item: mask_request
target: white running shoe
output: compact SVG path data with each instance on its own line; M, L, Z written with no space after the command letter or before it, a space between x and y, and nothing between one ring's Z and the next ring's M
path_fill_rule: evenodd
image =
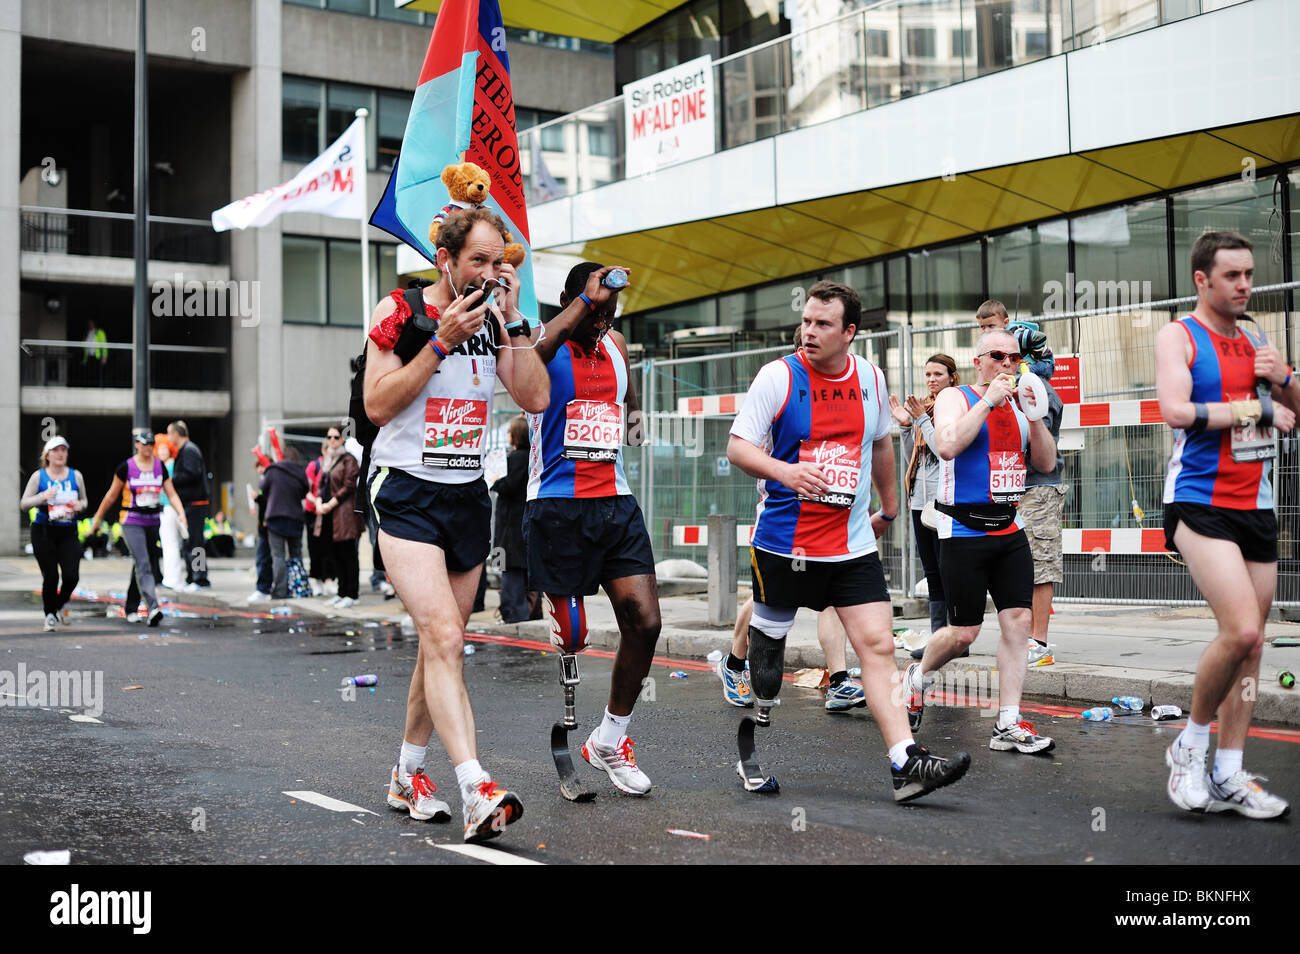
M601 746L596 742L597 729L593 731L581 748L581 755L588 763L605 771L616 788L629 795L646 795L650 790L653 784L637 765L634 753L634 741L623 735L612 749Z
M340 597L333 604L334 607L338 609L348 609L356 605L356 600L350 597Z
M271 600L271 595L260 591L254 591L246 600L246 604L253 604L261 602L266 602Z
M470 798L463 806L464 830L464 842L484 841L500 835L505 826L518 820L523 815L523 808L519 798L488 778L476 785Z
M1207 765L1208 749L1182 745L1181 735L1167 748L1165 760L1171 770L1166 792L1175 805L1185 810L1203 812L1208 810L1212 800L1208 786Z
M1289 804L1280 797L1267 793L1255 780L1267 781L1265 777L1252 775L1240 769L1222 783L1216 783L1211 775L1209 781L1208 790L1211 800L1207 811L1215 813L1233 811L1253 819L1270 819L1286 816L1289 811Z
M319 597L323 595L324 591L319 581L311 578L310 583L311 596L315 597Z
M386 802L391 808L408 810L411 818L418 821L432 820L439 822L448 822L451 817L451 810L448 804L435 796L437 788L425 773L422 766L410 775L399 771L399 767L395 765L393 769Z
M43 632L52 632L57 630L58 626L58 621L55 614L47 614L44 619Z

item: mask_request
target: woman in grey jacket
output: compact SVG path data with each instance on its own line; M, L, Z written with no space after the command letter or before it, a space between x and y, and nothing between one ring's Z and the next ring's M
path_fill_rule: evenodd
M946 354L935 354L928 358L924 366L924 376L929 394L924 403L910 394L902 404L895 395L890 397L891 412L900 426L903 456L909 461L905 479L912 519L913 530L927 581L932 634L947 625L946 601L939 571L937 536L936 531L922 522L922 514L937 495L941 469L940 460L932 449L935 435L930 415L937 395L941 390L960 384L955 360Z

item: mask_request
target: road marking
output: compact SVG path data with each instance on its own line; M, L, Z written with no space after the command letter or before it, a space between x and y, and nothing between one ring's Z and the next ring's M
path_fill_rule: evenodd
M426 842L433 847L470 857L488 863L498 865L543 865L544 863L480 845L472 844L437 844L426 838Z
M285 791L281 794L333 811L343 813L365 813L377 816L377 813L364 808L311 791Z
M80 714L69 715L70 721L82 723L98 724L100 725L105 724L100 720L91 716Z

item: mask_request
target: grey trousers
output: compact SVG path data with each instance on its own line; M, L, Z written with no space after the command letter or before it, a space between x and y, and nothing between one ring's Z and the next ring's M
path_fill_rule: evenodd
M122 534L135 562L135 577L150 613L158 608L150 549L148 529L152 534L157 539L158 528L147 528L130 524L122 524ZM126 612L134 612L136 607L128 607Z

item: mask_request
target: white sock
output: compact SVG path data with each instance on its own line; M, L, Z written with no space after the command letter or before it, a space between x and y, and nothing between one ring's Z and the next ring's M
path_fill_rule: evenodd
M1203 749L1209 749L1209 725L1199 725L1189 718L1186 726L1178 738L1178 742L1185 746Z
M900 769L905 765L908 759L907 752L908 747L915 744L914 739L910 736L890 747L889 756L893 767Z
M1229 749L1219 748L1216 752L1214 761L1213 778L1215 782L1221 784L1242 768L1243 760L1243 749Z
M477 759L470 759L455 766L455 772L459 789L463 800L468 801L473 793L474 788L481 782L488 780L489 776L481 766Z
M915 692L925 692L930 686L934 679L933 673L922 673L919 663L913 671L913 676L909 688Z
M426 755L427 746L416 746L404 740L400 751L398 764L399 770L411 774L418 768L423 766Z
M1000 706L997 722L997 728L1004 729L1016 724L1020 721L1020 709L1018 705L1016 706Z
M613 748L618 742L625 734L632 715L622 716L615 716L606 707L603 719L596 732L596 743L605 748Z

